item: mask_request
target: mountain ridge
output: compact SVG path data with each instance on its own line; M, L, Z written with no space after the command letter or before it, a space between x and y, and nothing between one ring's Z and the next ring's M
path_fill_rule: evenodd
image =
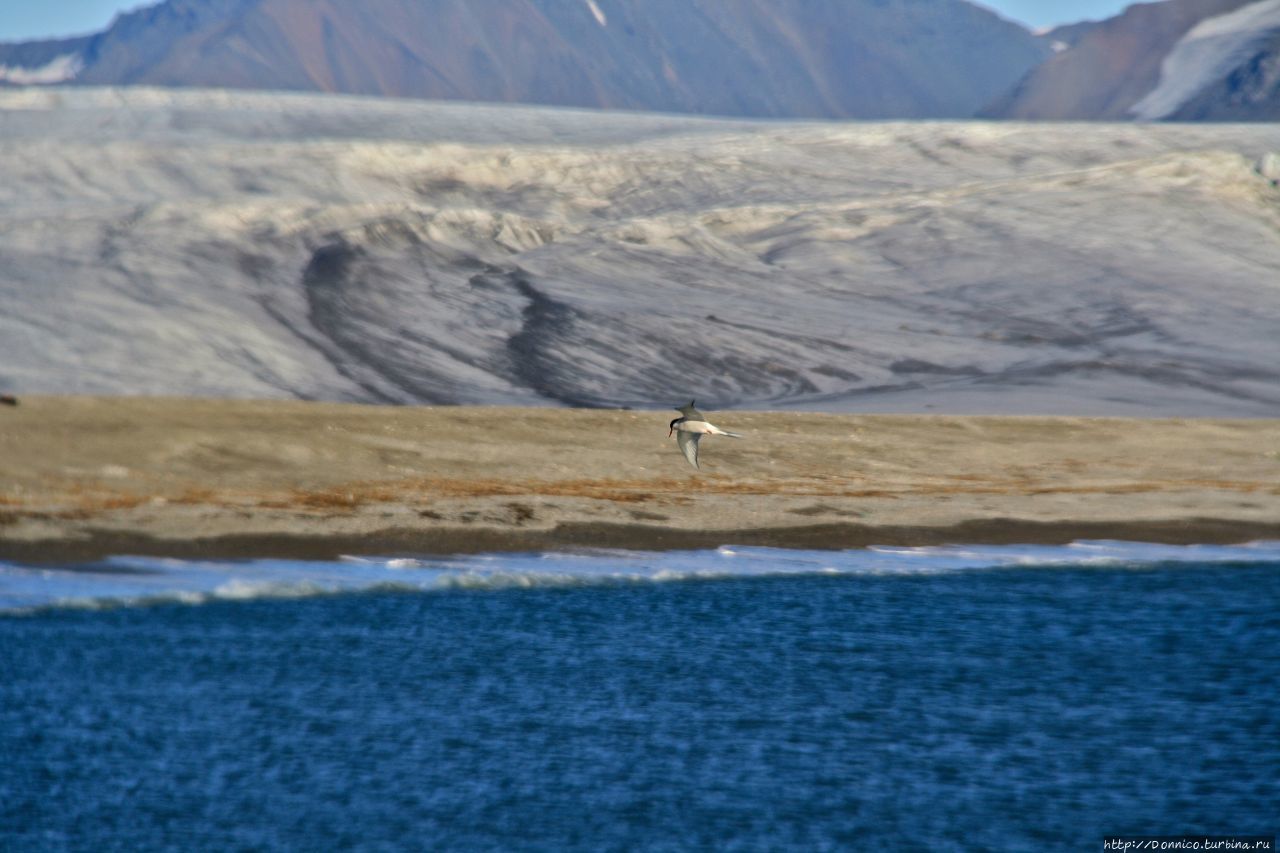
M367 0L357 6L330 0L168 0L121 16L105 31L74 44L0 45L0 68L70 56L78 70L59 81L87 85L147 85L276 89L754 117L855 118L966 117L1004 91L1049 52L1045 43L1025 29L965 0L505 0Z

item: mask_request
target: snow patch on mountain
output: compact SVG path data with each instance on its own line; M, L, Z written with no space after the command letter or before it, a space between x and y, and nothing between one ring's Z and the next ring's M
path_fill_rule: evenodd
M74 79L84 67L83 59L76 53L60 55L40 67L28 67L0 64L0 82L16 85L46 85L60 83Z

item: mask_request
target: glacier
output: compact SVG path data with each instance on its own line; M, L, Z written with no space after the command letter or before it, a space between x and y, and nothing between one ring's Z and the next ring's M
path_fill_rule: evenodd
M1280 0L1260 0L1228 13L1205 19L1190 30L1178 41L1162 62L1160 79L1156 87L1130 108L1130 114L1139 120L1154 121L1167 118L1207 87L1221 80L1250 58L1255 51L1280 31Z
M1036 124L968 122L768 122L302 94L201 90L41 88L0 90L0 392L230 396L396 403L664 407L696 396L700 406L852 411L1191 416L1275 416L1280 407L1280 190L1256 166L1280 147L1275 125Z

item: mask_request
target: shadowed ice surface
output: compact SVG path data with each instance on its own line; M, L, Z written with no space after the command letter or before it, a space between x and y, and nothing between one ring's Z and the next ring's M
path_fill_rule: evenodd
M1280 720L1273 689L1280 675L1280 546L1170 547L1098 542L1051 548L939 548L830 553L725 548L713 553L528 555L331 563L181 563L123 558L75 570L5 568L0 588L31 605L41 582L82 600L0 615L0 846L21 849L723 849L1088 849L1106 833L1272 833L1280 790ZM382 584L394 575L400 587L282 599L272 596Z

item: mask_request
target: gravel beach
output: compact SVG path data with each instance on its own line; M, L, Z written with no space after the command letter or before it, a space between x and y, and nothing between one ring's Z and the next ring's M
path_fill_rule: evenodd
M1280 420L1248 420L818 414L704 410L716 424L746 435L743 440L709 438L702 443L701 471L689 467L666 432L674 412L480 407L394 407L285 401L156 398L26 397L0 412L0 558L27 561L91 560L110 554L327 558L342 554L447 553L598 547L653 549L708 547L729 543L811 548L1118 539L1188 543L1280 538Z

